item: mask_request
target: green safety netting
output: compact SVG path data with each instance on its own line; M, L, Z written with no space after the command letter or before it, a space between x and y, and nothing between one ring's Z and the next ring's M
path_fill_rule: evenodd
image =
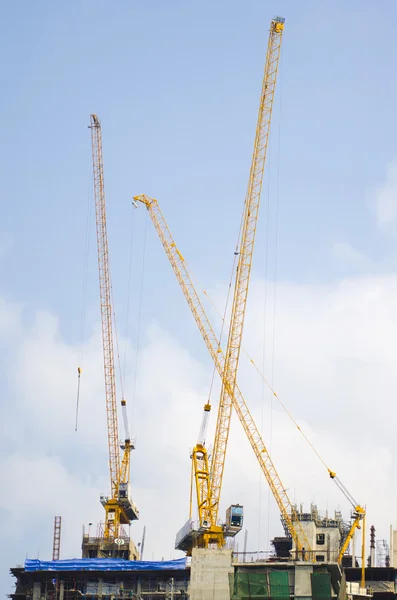
M290 596L289 591L289 586L288 571L270 571L269 576L270 582L271 598L284 599L288 600Z
M326 572L314 572L311 577L312 579L312 596L313 600L331 600L331 580L330 573Z
M240 572L230 575L229 581L230 585L230 595L232 600L247 600L251 599L260 600L267 600L270 598L274 598L278 600L289 600L289 583L287 571L274 571L254 572L250 571L248 572Z
M252 598L256 600L268 599L269 597L266 572L259 573L247 572L240 572L230 576L231 596L232 600L248 600Z

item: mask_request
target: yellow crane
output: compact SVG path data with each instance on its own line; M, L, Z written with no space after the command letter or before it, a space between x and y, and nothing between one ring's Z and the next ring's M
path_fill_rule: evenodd
M213 329L186 265L184 257L178 248L167 223L156 199L143 195L133 197L136 203L142 203L147 210L184 295L218 372L222 376L225 362L225 358L219 341ZM237 383L232 397L232 403L279 508L285 533L290 535L294 541L297 552L297 556L301 556L302 548L306 550L305 554L307 559L315 559L314 553L299 521L296 509L290 500L247 405ZM362 565L365 565L365 553L364 549L365 537L365 509L357 503L345 486L331 469L324 464L330 477L353 506L353 523L339 551L338 562L341 562L356 529L360 529L360 524L363 520L362 557ZM208 462L204 457L203 475L208 467ZM364 571L362 571L362 588L364 585ZM306 436L304 437L313 448Z
M131 501L129 489L130 469L130 454L134 446L129 435L126 403L125 398L121 400L122 413L125 432L125 439L122 445L123 455L120 459L114 356L112 298L107 231L106 208L104 185L104 176L101 123L96 115L92 114L90 118L92 149L97 241L101 314L104 370L108 437L109 463L111 491L110 496L101 496L101 502L105 509L105 522L104 535L105 539L118 539L121 525L129 524L140 516L135 504Z
M220 547L225 544L225 535L232 535L238 532L242 525L242 508L238 506L230 507L227 517L226 528L218 524L219 504L230 425L233 392L235 388L252 260L265 162L268 144L272 111L284 24L284 18L276 17L271 22L256 131L253 155L247 192L245 201L235 285L225 363L222 370L222 386L211 466L209 473L207 451L205 447L205 435L209 412L211 408L210 402L205 405L202 425L199 440L192 452L193 470L195 477L200 529L199 534L195 539L191 536L184 537L182 528L182 540L178 547L183 547L186 543L188 552L192 544L203 546L214 544Z
M211 406L209 402L205 404L203 419L198 442L192 451L193 470L195 477L200 528L204 532L191 542L201 546L216 545L222 547L225 542L225 533L232 535L237 533L242 525L242 506L230 507L226 524L228 531L218 523L219 504L230 426L232 403L229 390L234 390L238 366L254 245L265 162L267 150L271 118L284 24L284 18L277 17L271 21L259 110L252 161L242 223L241 240L239 250L228 340L222 381L222 385L210 472L208 465L208 457L205 445L205 438L209 413ZM229 514L234 510L234 515Z
M242 339L255 239L257 226L263 177L270 131L271 119L282 39L285 19L277 16L271 21L262 86L250 174L245 201L237 268L226 353L212 458L210 478L211 486L211 502L208 507L211 514L211 528L217 532L217 526L220 497L231 420L232 402L231 395L234 394ZM223 530L217 534L218 546L224 546Z
M349 532L341 546L338 557L338 563L341 564L343 556L348 548L349 544L352 539L356 529L362 529L362 548L361 557L362 561L361 572L361 587L365 587L365 535L366 509L359 504L336 475L336 473L328 469L330 477L334 480L339 489L340 489L352 506L353 510L352 514L353 522Z
M187 302L218 372L221 378L223 377L225 357L216 334L213 329L187 268L182 254L176 244L156 199L143 195L133 197L136 203L140 202L146 207ZM299 521L295 507L291 502L262 438L261 434L255 423L237 383L234 390L230 392L232 403L270 488L279 508L286 533L293 538L297 552L301 553L303 546L306 551L306 558L310 557L311 547Z
M213 543L223 546L226 528L219 525L217 519L221 486L230 422L231 406L234 406L279 507L285 531L293 537L297 554L315 559L311 547L300 523L295 509L288 497L247 406L236 383L236 377L249 280L259 201L277 69L284 19L273 19L271 26L265 71L256 139L244 215L244 226L240 250L226 360L190 277L183 258L174 241L156 200L145 195L137 196L133 200L143 203L147 208L179 282L222 380L222 388L213 458L210 471L205 443L205 434L211 407L208 402L204 407L204 414L199 439L192 453L193 471L195 477L200 529L195 541L198 546ZM335 478L340 488L354 506L354 523L340 550L339 563L347 548L356 528L360 528L360 521L365 517L365 511L347 495L347 490L330 470L331 478ZM179 545L181 549L191 550L192 539L189 535L189 527L180 531L180 541L187 540L186 547Z

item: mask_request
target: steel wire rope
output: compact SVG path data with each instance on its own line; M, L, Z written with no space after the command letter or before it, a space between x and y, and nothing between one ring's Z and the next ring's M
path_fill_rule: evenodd
M110 271L110 265L109 268L109 274L112 308L113 324L116 347L117 364L118 366L120 384L121 394L122 400L124 397L124 382L122 373L121 362L119 347L118 331L116 318L114 297Z
M257 372L260 377L261 377L272 394L279 402L282 407L288 416L314 452L330 474L332 471L328 466L325 461L320 454L315 448L297 422L294 418L292 414L278 395L273 388L271 384L266 378L262 372L257 366L255 362L250 355L242 345L242 349L246 356ZM223 318L221 312L217 308L206 290L202 287L204 293L215 310L220 318L221 319Z
M241 217L239 231L235 248L233 261L231 273L228 286L228 290L224 309L224 313L222 319L221 329L219 337L219 341L218 350L221 346L225 326L226 322L226 317L228 309L232 287L232 283L235 271L236 271L236 263L238 259L239 252L238 252L244 220L244 216L245 210L244 210ZM215 375L217 368L215 364L214 364L210 387L209 394L209 401L211 401L211 398ZM247 201L245 198L244 208Z
M258 367L253 359L242 344L241 348L246 356L257 372L260 377L261 377L272 394L278 401L287 415L296 427L316 455L327 470L330 475L333 472L308 438L284 403L278 395L259 367ZM187 262L186 258L184 258L185 269L189 272L191 281L197 281L196 289L200 288L210 303L216 313L221 320L225 320L221 312L211 298L209 294L201 283L199 278L197 278Z
M271 385L274 389L275 355L276 316L277 285L278 263L278 241L279 219L279 201L280 179L281 138L282 113L283 77L283 52L281 48L280 59L280 66L279 73L280 77L279 92L279 112L277 160L276 192L275 213L274 272L273 312L272 325L272 354L271 377ZM272 453L273 425L273 396L272 393L270 397L269 418L269 452ZM270 487L268 493L268 507L267 514L268 518L267 535L266 539L270 540L270 522L271 498ZM262 372L265 371L263 366Z
M124 366L123 371L124 381L126 377L127 353L128 347L129 323L130 313L131 286L132 274L132 266L133 246L135 223L135 209L132 213L131 228L130 240L129 263L128 271L129 273L127 291L127 312L126 319L125 336L124 359L123 358Z
M287 415L315 454L331 476L335 480L337 479L334 473L327 464L321 455L301 428L293 416L267 379L251 357L247 350L246 350L243 345L241 347L244 353L259 375L261 377L272 394L278 401ZM196 289L200 287L218 316L221 320L225 320L222 314L219 310L207 291L200 282L200 279L195 276L186 259L184 258L185 269L189 271L191 281L195 280L197 283Z
M83 270L82 295L80 325L80 357L78 369L77 395L76 400L75 429L77 433L80 399L80 388L83 358L85 333L86 313L87 291L89 252L89 247L91 228L91 219L93 204L93 183L91 178L89 175L88 180L87 208L85 234ZM91 162L88 169L91 174Z
M265 270L264 274L265 284L263 310L263 335L262 358L262 370L264 372L266 352L266 336L267 328L266 324L267 316L267 298L268 276L269 233L270 211L270 192L271 186L270 182L271 176L271 165L272 133L270 130L269 137L269 149L267 161L267 174L268 178L267 195L266 215L265 238ZM258 553L260 548L261 509L262 497L263 471L260 471L259 480L258 505L258 528L257 547ZM265 388L264 383L262 380L261 393L261 409L260 432L263 438L264 410Z
M148 213L145 220L144 235L142 254L141 272L140 281L140 291L138 311L137 336L136 341L135 368L134 374L133 389L133 393L131 410L132 422L133 422L136 394L139 359L140 334L141 330L142 304L143 295L144 279L146 252L147 229Z

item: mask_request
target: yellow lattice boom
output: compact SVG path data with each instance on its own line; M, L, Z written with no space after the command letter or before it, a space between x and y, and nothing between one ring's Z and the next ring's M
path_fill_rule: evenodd
M120 459L119 450L116 394L112 321L111 286L110 281L108 244L106 214L106 207L104 187L104 177L102 143L102 133L100 121L96 115L91 115L91 130L93 165L95 206L96 210L96 223L101 315L105 384L108 436L110 480L112 497L116 499L118 490Z
M223 371L222 385L211 466L212 506L211 524L215 526L218 518L219 504L230 426L232 403L231 395L235 388L241 345L251 269L258 218L261 192L270 130L271 119L284 24L284 18L277 17L271 21L262 88L250 174L245 202L244 214L239 251L229 333L226 351L226 360Z
M135 504L129 499L130 453L134 446L129 439L126 400L121 401L126 437L123 447L123 457L121 462L120 460L114 357L113 328L113 316L108 244L104 179L101 124L97 116L93 114L90 118L90 123L92 147L97 241L100 296L104 369L108 438L109 460L111 491L110 496L100 498L106 513L104 534L105 538L118 537L121 524L128 524L133 520L137 519L139 514Z

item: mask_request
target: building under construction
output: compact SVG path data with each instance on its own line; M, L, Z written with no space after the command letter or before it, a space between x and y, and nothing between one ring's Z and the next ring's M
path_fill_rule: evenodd
M131 497L130 482L130 454L134 446L129 430L126 401L121 399L124 433L122 445L119 440L113 333L115 327L109 264L101 122L96 114L90 116L97 240L110 478L110 494L99 497L105 513L104 523L95 536L83 533L82 559L60 560L60 519L55 521L53 561L27 560L24 566L10 569L16 580L16 590L10 596L13 600L142 599L240 600L252 598L286 600L357 600L361 598L389 600L396 595L395 555L389 551L389 563L375 568L372 538L370 564L366 564L365 539L366 510L355 499L330 468L328 474L352 507L351 521L345 523L340 512L320 516L314 504L307 513L291 501L238 384L237 375L268 142L281 46L284 30L284 19L276 16L271 22L250 173L233 273L235 278L227 343L224 349L209 319L157 200L146 195L134 196L135 207L145 206L222 382L212 455L208 455L207 427L212 404L208 400L204 406L198 442L192 450L192 489L195 485L197 521L190 517L177 534L175 548L186 553L186 558L174 561L146 562L124 527L139 519L139 511ZM224 519L220 518L219 510L232 410L236 413L280 512L284 535L273 540L274 554L264 560L246 553L236 554L226 545L243 529L244 509L238 504L231 504ZM362 543L357 558L353 549L357 529L362 529Z
M339 564L332 552L333 536L340 535L343 539L346 529L338 514L332 519L320 516L316 507L312 506L310 513L299 512L299 517L314 528L314 534L319 542L318 548L325 547L321 556L316 550L315 560L305 558L294 559L292 540L285 537L273 540L274 553L266 556L257 552L234 553L231 549L193 548L191 558L166 561L129 560L125 558L86 558L60 561L58 551L58 531L54 536L54 555L59 557L51 561L26 560L25 565L10 569L15 580L15 592L9 596L14 600L76 600L80 598L110 600L144 600L186 598L193 600L246 600L250 599L303 600L394 600L397 596L397 570L392 566L397 555L383 539L378 546L375 540L375 530L371 527L371 546L364 575L365 587L361 585L363 573L355 556L345 554L343 564ZM83 554L92 543L97 549L99 541L83 533ZM377 553L380 545L387 546L388 555ZM391 531L391 547L397 539L397 531ZM116 553L122 544L114 544ZM125 549L129 545L125 539Z
M337 563L280 560L275 557L269 561L253 560L252 555L234 557L231 550L194 549L191 561L184 559L160 562L130 562L117 559L58 561L27 560L25 566L11 569L11 573L16 579L16 590L10 597L14 600L78 600L82 598L89 600L124 600L128 598L135 600L160 600L177 599L206 600L212 598L223 600L273 599L278 600L372 600L395 600L397 571L391 567L378 569L368 568L366 574L367 585L364 589L360 587L361 569L351 568L342 571Z

